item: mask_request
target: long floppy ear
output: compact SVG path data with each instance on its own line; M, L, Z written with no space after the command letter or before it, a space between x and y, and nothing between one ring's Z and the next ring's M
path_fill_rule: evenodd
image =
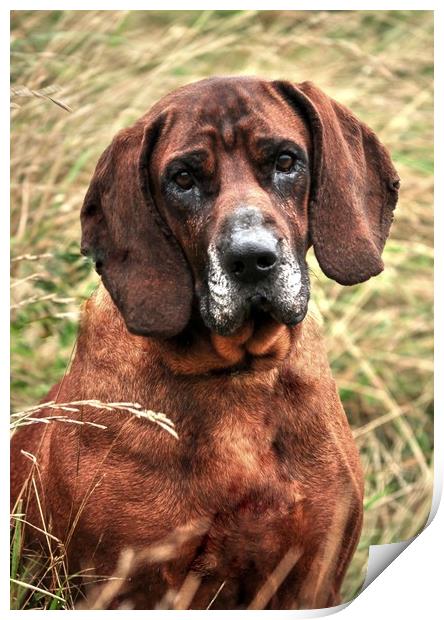
M351 285L364 281L384 270L381 256L393 218L393 212L398 198L399 178L392 164L389 154L371 129L361 122L345 107L332 100L310 82L294 85L287 82L274 82L277 89L284 97L305 119L311 131L313 147L312 175L309 214L309 224L311 239L318 262L326 275L342 284Z
M190 317L192 297L192 278L184 256L176 240L157 210L150 193L148 168L150 154L161 129L161 118L149 123L146 116L131 127L119 132L100 158L84 201L81 213L82 235L81 251L95 260L96 268L112 298L121 313L130 332L141 335L165 338L171 337L182 331Z

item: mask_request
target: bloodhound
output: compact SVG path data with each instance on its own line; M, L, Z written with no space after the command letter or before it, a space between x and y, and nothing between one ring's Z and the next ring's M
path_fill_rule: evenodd
M207 79L181 88L166 96L132 126L119 132L99 160L81 210L82 252L92 257L103 282L84 307L75 355L69 372L47 397L57 403L92 401L79 407L77 424L33 424L16 433L12 443L12 502L24 496L29 544L51 545L56 538L70 574L119 576L100 589L86 588L86 606L149 608L284 609L329 607L340 603L340 587L361 533L363 485L359 456L333 380L317 325L307 313L310 286L305 254L312 244L323 273L345 286L363 282L383 270L381 257L397 200L399 181L387 151L370 128L308 81L300 84L243 77ZM40 416L54 415L54 410L43 409ZM99 403L116 403L108 410Z

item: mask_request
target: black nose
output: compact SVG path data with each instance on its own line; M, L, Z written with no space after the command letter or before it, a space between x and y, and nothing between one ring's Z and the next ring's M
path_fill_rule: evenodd
M255 283L270 275L275 269L278 263L279 257L278 241L273 234L264 228L245 230L236 233L232 236L224 251L224 258L225 268L230 275L240 281L247 283Z

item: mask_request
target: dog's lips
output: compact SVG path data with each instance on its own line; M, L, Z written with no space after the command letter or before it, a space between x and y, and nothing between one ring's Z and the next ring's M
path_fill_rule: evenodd
M273 316L272 312L270 310L269 304L265 302L257 305L251 305L248 314L247 322L251 322L253 326L253 333L255 332L263 326L273 322L280 323Z
M214 251L210 257L209 267L205 277L196 286L196 293L202 318L205 324L210 331L226 337L233 335L243 326L249 323L254 325L255 330L263 325L278 324L282 326L293 327L302 321L306 314L310 288L307 274L302 260L294 260L294 269L289 266L289 258L273 276L256 283L240 283L228 276L218 263L220 256Z
M272 305L266 296L259 294L255 294L247 299L247 303L250 309L250 314L254 314L255 311L264 312L272 312Z
M290 314L286 314L281 307L269 300L266 296L260 295L254 295L247 300L247 305L245 309L246 316L249 320L253 320L254 324L260 326L268 322L273 321L282 325L291 327L296 325L302 321L306 315L308 307L308 299L301 298L299 306L299 310Z
M211 320L213 317L207 313L201 311L202 318L209 329L223 336L230 336L237 332L241 327L247 324L252 324L255 331L264 326L274 323L282 326L293 327L302 321L306 316L308 303L308 294L305 290L301 295L298 295L298 301L289 307L273 298L273 294L267 295L266 291L261 290L246 297L242 301L236 308L236 312L231 315L230 319L221 323Z
M243 319L240 325L232 329L213 330L221 335L227 337L235 336L240 333L248 331L250 335L248 339L254 339L266 330L281 328L290 328L295 326L301 322L305 318L307 311L307 304L303 303L299 312L283 316L282 310L276 306L266 298L262 296L254 296L244 305L242 314Z

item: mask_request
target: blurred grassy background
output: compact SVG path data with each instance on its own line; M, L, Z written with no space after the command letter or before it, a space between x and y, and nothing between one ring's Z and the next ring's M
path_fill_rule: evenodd
M357 592L365 575L368 545L402 540L415 534L428 518L432 484L432 347L433 253L432 249L433 97L433 12L413 11L13 11L12 18L12 398L14 411L36 403L63 374L75 343L79 306L98 282L90 264L79 257L79 209L97 159L118 129L131 123L164 94L185 83L216 74L251 74L297 81L310 79L351 109L374 129L391 151L402 180L401 196L392 232L384 254L386 269L381 276L354 288L343 288L325 278L311 256L313 296L324 318L329 355L347 414L356 436L366 474L366 509L363 536L344 585L345 600ZM33 600L33 606L46 607L45 597Z

